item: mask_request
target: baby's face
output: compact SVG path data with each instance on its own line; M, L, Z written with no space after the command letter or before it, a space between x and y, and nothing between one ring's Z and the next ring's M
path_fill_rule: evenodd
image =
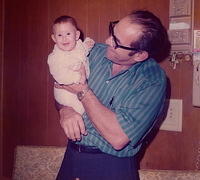
M80 33L71 23L68 22L66 23L55 24L53 28L54 32L52 35L52 38L53 40L61 50L67 51L71 51L75 46L76 45L76 41L79 39Z

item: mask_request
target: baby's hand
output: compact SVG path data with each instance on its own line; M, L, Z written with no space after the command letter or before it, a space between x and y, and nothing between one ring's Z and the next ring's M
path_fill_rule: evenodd
M73 65L70 65L69 68L70 69L74 71L78 71L79 70L81 66L81 62L79 63L77 63Z
M73 72L73 77L70 78L73 79L73 83L78 84L84 84L86 81L86 73L84 64L80 62L81 63L74 64L76 65L72 65L69 67Z
M95 42L94 40L88 37L86 37L86 39L84 41L85 45L90 49L94 46Z

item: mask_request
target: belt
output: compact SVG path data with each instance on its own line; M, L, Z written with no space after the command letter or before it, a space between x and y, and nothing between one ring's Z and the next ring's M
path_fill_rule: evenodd
M77 152L90 153L95 154L104 153L101 151L97 148L93 146L86 146L78 144L72 143L74 142L69 142L69 146L74 150L79 151Z

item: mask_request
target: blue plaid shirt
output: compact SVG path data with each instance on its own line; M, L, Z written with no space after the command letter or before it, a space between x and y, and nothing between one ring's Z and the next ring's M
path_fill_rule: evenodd
M86 113L82 114L88 134L87 136L82 136L82 140L77 143L89 146L95 146L105 153L120 157L127 157L135 155L140 149L142 140L152 128L161 109L164 103L166 87L166 76L164 72L152 57L145 61L141 62L135 64L127 70L121 72L115 76L111 76L112 62L105 57L106 48L107 46L103 44L96 44L90 53L89 57L90 65L90 76L88 80L89 87L90 87L96 96L103 105L115 112L117 119L123 130L129 138L130 142L127 146L120 150L115 150L96 130Z

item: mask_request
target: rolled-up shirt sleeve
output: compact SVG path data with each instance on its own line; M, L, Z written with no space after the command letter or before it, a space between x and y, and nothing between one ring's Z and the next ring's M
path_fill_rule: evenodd
M127 94L124 99L119 105L115 107L115 111L118 121L120 124L124 132L126 133L130 140L130 145L134 146L143 139L153 126L154 125L159 114L160 113L164 103L165 99L166 83L166 81L163 77L163 81L151 83L147 82L142 84L142 87L138 88L136 91L127 93Z

